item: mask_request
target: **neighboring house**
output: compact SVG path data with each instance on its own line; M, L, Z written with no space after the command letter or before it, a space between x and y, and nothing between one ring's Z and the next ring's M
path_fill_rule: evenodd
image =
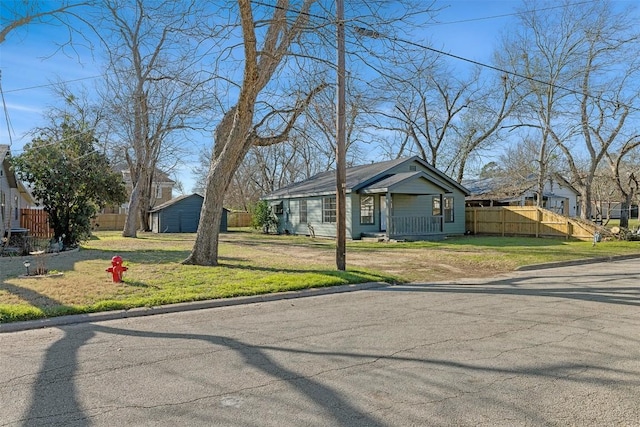
M368 236L382 236L388 239L436 239L465 232L465 197L468 192L464 187L419 157L410 157L348 168L346 172L346 238L355 239ZM271 205L279 220L279 232L332 237L336 235L336 175L334 170L317 175L305 181L285 187L264 197Z
M156 169L154 173L152 184L152 195L150 208L153 208L172 199L172 194L175 181L171 180L166 173L158 169ZM103 210L103 213L112 214L125 214L128 212L129 200L133 187L130 171L126 164L118 164L113 166L113 170L122 174L122 178L127 192L127 201L120 206L114 207L109 207Z
M9 145L0 145L0 238L6 236L9 230L19 230L21 226L20 223L20 210L28 208L34 204L33 198L28 190L22 182L18 181L11 169L10 158L11 158Z
M532 206L536 204L536 192L537 180L534 176L519 182L508 178L496 177L468 180L461 182L470 192L466 199L467 206L476 207L509 206ZM572 187L562 184L556 179L550 178L545 181L543 190L542 207L566 216L579 216L579 192Z
M192 194L178 197L157 206L150 211L150 221L153 233L191 233L196 232L199 224L202 205L204 197L198 194ZM223 209L223 213L220 228L220 232L227 232L227 209Z
M591 213L593 218L597 220L607 219L620 219L622 210L622 202L609 200L592 200L591 205ZM627 209L628 218L638 218L639 213L638 204L633 202Z

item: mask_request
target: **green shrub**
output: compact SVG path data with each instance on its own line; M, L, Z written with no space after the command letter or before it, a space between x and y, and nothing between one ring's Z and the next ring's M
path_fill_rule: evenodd
M262 200L256 204L253 212L252 221L252 227L256 229L262 229L263 233L277 232L278 226L278 220L277 216L273 213L273 209L269 205L267 201Z

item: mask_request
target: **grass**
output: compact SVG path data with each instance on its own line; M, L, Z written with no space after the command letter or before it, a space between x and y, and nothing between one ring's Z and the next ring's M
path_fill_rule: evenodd
M640 242L609 241L593 246L591 242L570 242L552 239L481 237L461 237L438 242L373 243L356 241L347 243L347 272L335 271L335 246L333 240L313 239L302 236L267 236L257 233L244 231L225 234L219 248L219 266L207 267L180 264L192 249L194 234L141 234L138 239L124 239L116 232L99 232L77 252L47 258L47 269L64 272L64 276L48 278L18 278L24 272L20 259L0 259L0 323L72 314L160 305L199 300L261 294L373 281L398 282L443 280L455 278L490 275L512 270L518 266L584 258L640 253ZM128 269L123 283L113 283L105 270L115 254L122 256Z

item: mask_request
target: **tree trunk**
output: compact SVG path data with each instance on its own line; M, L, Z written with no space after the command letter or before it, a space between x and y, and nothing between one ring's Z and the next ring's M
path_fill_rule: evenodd
M148 174L142 173L141 176L140 182L143 186L141 190L140 204L138 208L139 224L139 231L150 231L149 215L148 213L151 208L151 198L155 197L152 184L153 180L153 173Z
M580 218L584 220L590 220L591 212L591 202L590 187L585 187L583 185L580 189L581 200L580 203Z
M183 263L196 265L211 266L218 265L218 253L219 233L222 216L224 197L235 173L250 147L249 130L251 129L252 111L246 110L247 114L241 114L241 109L234 107L223 118L215 134L216 140L213 152L211 165L207 178L207 182L196 239L191 254Z
M630 194L624 194L624 200L621 205L620 222L620 224L619 224L621 228L629 228L629 207L631 204L631 199Z
M138 180L133 187L129 201L129 206L122 235L125 237L137 238L137 223L140 201L140 195L141 191L140 187L139 180Z

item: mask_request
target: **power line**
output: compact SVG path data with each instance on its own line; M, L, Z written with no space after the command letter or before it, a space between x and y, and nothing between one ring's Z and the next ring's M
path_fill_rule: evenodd
M521 14L521 12L514 12L512 13L495 15L484 17L472 18L461 20L452 21L444 22L438 22L427 24L425 25L437 25L437 26L463 23L476 22L486 20L497 19L507 17L517 16ZM578 2L565 6L565 5L552 6L544 8L535 9L527 12L536 12L545 11L568 7L571 7L584 4L593 3L600 1L601 0L588 0L584 1Z
M2 88L2 70L0 70L0 95L6 123L7 127L7 131L9 140L9 147L11 147L13 141L12 138L12 133L14 133L13 127L12 127L4 95L4 92Z
M57 85L58 84L63 84L92 79L103 77L103 75L94 75L96 76L91 76L74 79L62 81L58 83L51 83L33 86L21 88L13 89L5 91L5 93L10 93L29 90L44 88Z
M415 42L398 38L387 36L377 31L359 27L355 28L357 33L368 35L376 39L385 38L390 41L403 43L442 55L473 64L478 66L521 78L544 85L569 92L569 93L579 95L584 95L584 93L577 90L539 79L531 76L527 76L517 72L504 69L485 63L449 53ZM585 0L566 5L554 6L526 11L526 13L531 13L581 5L595 3L601 0ZM618 106L624 107L630 110L640 111L640 108L598 96L587 94L588 98L599 100ZM521 14L520 12L510 14L498 15L472 19L476 20L493 19L508 16L515 16ZM275 9L287 9L280 6L271 5L258 1L252 1L252 3ZM302 13L308 16L330 21L329 18L304 12L298 11L296 13ZM444 24L450 24L462 22L470 22L470 20L462 20L460 21L452 21Z

